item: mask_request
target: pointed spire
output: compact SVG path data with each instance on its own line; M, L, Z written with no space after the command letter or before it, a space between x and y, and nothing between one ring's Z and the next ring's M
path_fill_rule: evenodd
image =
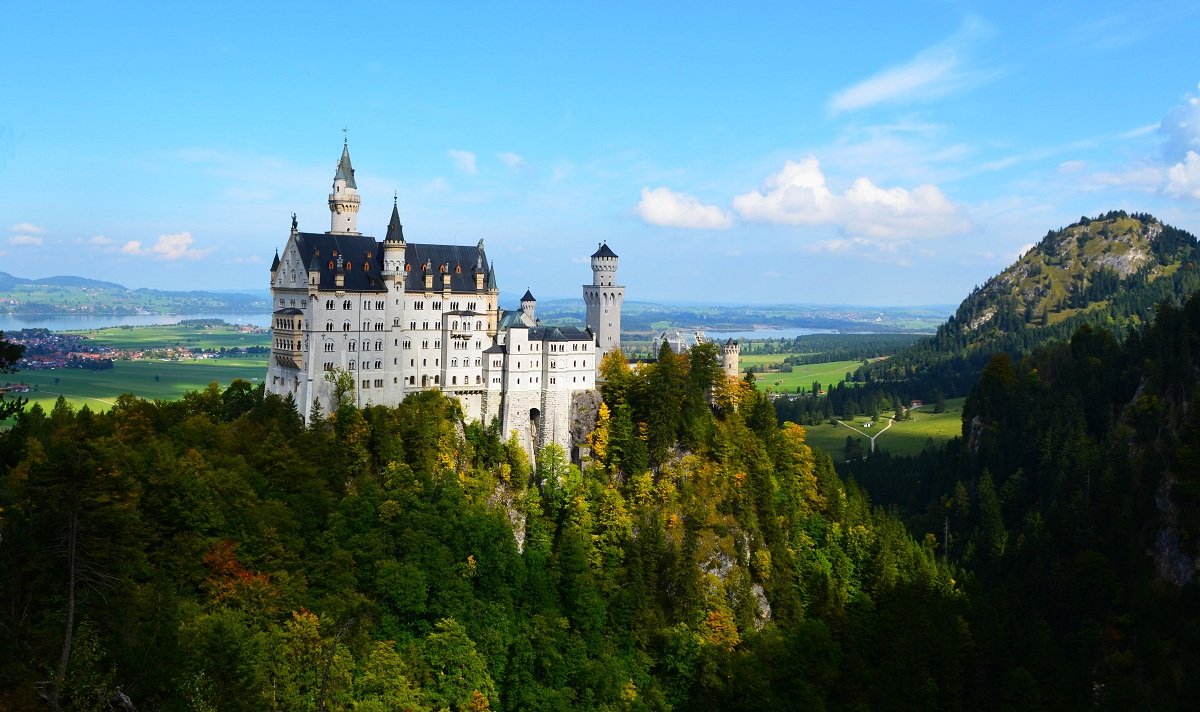
M531 293L531 292L528 288L527 290L521 299L521 302L535 302L536 300Z
M356 185L354 177L354 170L352 167L350 157L348 150L348 139L344 145L342 154L338 164L334 180L345 180L347 187L356 189Z
M398 207L396 199L394 199L393 209L385 237L385 241L392 242L404 242L403 229L398 213Z
M494 262L489 265L485 287L489 291L494 291L498 289L495 275Z
M270 270L272 273L276 272L280 264L280 260L278 250L276 250L275 254Z

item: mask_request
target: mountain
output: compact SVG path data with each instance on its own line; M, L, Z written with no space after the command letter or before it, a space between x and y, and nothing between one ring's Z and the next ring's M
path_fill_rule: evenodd
M1180 304L1200 288L1200 248L1194 235L1163 223L1152 215L1114 211L1049 232L1014 263L972 292L933 337L921 340L893 358L865 369L864 376L874 381L911 381L918 385L917 391L936 388L948 394L965 394L993 354L1003 351L1017 358L1051 340L1065 340L1085 323L1105 329L1119 337L1130 328L1144 324L1156 303Z
M140 288L132 290L120 284L74 276L57 276L38 279L22 278L0 271L0 313L33 315L76 314L140 314L153 313L168 314L263 313L269 308L269 298L261 292L247 293L196 291L170 291Z

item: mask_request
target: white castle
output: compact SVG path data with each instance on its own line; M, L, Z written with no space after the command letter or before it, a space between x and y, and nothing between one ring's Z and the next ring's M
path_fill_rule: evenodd
M465 417L490 424L498 418L504 438L514 431L529 453L552 441L570 451L572 407L578 396L595 390L599 358L620 345L623 286L616 285L617 255L604 243L591 258L593 284L583 286L587 328L540 326L535 316L536 300L527 289L516 312L500 309L495 269L486 256L482 239L470 246L406 242L395 203L382 242L357 230L360 203L347 144L343 147L328 200L332 218L328 233L299 232L294 214L288 242L272 263L273 346L266 384L268 392L292 396L307 421L314 401L327 413L334 407L334 387L326 375L343 371L354 376L356 406L395 405L411 393L437 388L460 401Z

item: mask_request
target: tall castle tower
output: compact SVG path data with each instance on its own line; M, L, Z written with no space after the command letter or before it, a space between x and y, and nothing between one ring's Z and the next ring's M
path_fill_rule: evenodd
M586 325L596 337L601 358L610 351L620 347L621 329L621 310L624 298L625 287L616 285L616 274L618 263L618 256L603 242L591 258L593 277L592 285L583 285L583 294L586 306Z
M725 343L722 348L722 355L721 364L726 376L730 378L738 378L740 375L739 369L740 347L738 342L730 338Z
M360 235L357 229L357 217L360 206L360 199L357 192L353 169L351 163L347 143L344 143L343 152L338 163L331 192L328 197L328 202L331 213L331 223L330 234Z

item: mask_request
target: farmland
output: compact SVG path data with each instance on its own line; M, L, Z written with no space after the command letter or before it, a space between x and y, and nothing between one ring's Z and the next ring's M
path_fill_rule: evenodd
M876 448L898 456L915 455L923 449L931 438L934 443L940 444L961 434L961 420L964 397L946 400L946 412L938 414L932 412L932 406L924 406L911 412L912 419L904 421L897 421L885 431L877 435ZM814 447L823 450L837 461L842 461L847 436L861 438L864 452L869 450L868 439L843 425L826 423L806 427L808 443ZM876 435L886 424L891 412L886 412L872 429L864 427L871 419L866 416L860 416L851 421L844 421L861 432Z
M767 370L763 372L755 372L755 385L761 390L780 393L795 393L801 386L807 391L815 381L819 381L826 388L833 386L845 380L846 373L856 371L862 364L862 360L844 360L821 363L792 366L790 372L775 370L782 366L784 358L791 354L744 355L738 360L742 371L760 366Z

